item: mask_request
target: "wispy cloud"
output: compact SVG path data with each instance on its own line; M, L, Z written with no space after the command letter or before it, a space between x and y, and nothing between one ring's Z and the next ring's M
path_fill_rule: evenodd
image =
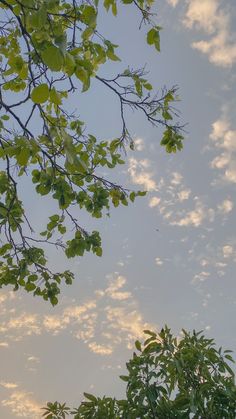
M5 388L8 389L13 389L18 387L18 384L11 382L0 381L0 385Z

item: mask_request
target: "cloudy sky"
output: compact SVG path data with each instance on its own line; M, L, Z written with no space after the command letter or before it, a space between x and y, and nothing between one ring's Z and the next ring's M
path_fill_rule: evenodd
M178 85L181 101L178 105L182 121L188 123L184 150L176 156L168 155L159 146L162 131L150 127L139 115L127 114L130 127L135 136L136 151L126 154L127 163L120 171L112 174L113 178L129 188L148 190L147 196L136 200L135 204L112 211L111 217L96 221L84 216L83 220L88 227L99 229L102 235L104 254L101 259L91 255L68 262L56 251L50 250L50 262L57 270L69 267L75 272L76 280L72 286L65 288L58 306L52 309L49 304L20 292L14 293L5 287L0 294L0 340L1 366L0 389L0 417L7 419L20 417L35 419L40 417L40 407L48 400L66 401L73 406L79 405L83 391L121 396L125 389L118 377L125 369L125 362L131 354L134 340L142 337L142 329L149 327L158 330L166 323L179 335L181 328L203 330L206 334L216 339L218 345L236 350L236 339L234 331L236 306L235 281L236 253L236 205L235 201L236 169L235 81L236 47L236 8L233 0L162 0L156 4L157 19L163 30L161 34L161 53L157 55L144 41L144 32L138 32L137 17L130 8L120 8L120 16L116 18L104 15L102 19L103 31L115 42L120 44L119 55L123 57L124 69L128 63L136 67L147 65L152 83L157 87ZM101 92L95 84L89 94L72 100L92 131L105 138L114 137L119 131L120 123L114 98ZM28 188L21 191L37 223L47 212L47 206L42 208Z

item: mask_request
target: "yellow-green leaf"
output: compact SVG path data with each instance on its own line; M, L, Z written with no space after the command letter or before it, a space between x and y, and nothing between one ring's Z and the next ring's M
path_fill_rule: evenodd
M31 98L34 103L40 104L46 102L49 96L49 88L47 84L45 83L44 83L40 85L36 87L35 87L31 93Z
M44 64L48 66L50 70L55 71L60 71L64 62L63 54L62 53L59 48L56 47L52 45L43 50L42 53L42 57Z

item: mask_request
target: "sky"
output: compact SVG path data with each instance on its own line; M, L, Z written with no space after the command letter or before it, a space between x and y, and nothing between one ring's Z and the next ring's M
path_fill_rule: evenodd
M85 391L99 395L124 396L125 386L118 376L125 372L125 362L131 357L135 339L143 339L143 329L148 328L158 331L166 323L176 335L181 336L181 330L203 330L206 335L215 338L217 345L236 350L236 337L234 331L236 308L235 278L236 258L236 205L235 201L236 169L235 81L236 47L236 9L233 0L164 0L155 4L156 20L162 26L160 55L145 43L144 30L138 31L137 16L132 9L119 7L119 16L115 18L104 14L101 18L103 30L111 40L120 45L119 56L123 58L122 68L146 66L150 71L149 78L155 87L178 85L181 99L177 106L181 113L180 119L186 126L184 150L176 155L169 155L159 146L162 130L151 127L140 115L127 112L126 117L135 139L135 152L127 151L125 166L107 175L128 188L147 190L147 195L126 207L115 209L109 218L94 220L84 214L79 214L81 221L91 229L99 229L103 243L103 258L90 255L68 261L57 250L49 249L49 262L56 270L72 268L76 279L71 287L63 287L59 304L53 309L49 304L22 292L13 293L8 287L0 290L0 350L1 366L0 389L0 417L6 419L21 418L40 419L40 407L48 401L65 401L71 406L78 406ZM72 105L76 107L92 131L102 138L114 137L119 131L118 104L112 95L94 83L89 93L72 98ZM23 184L21 193L38 227L44 224L52 204L35 196L29 185ZM104 71L108 73L114 69L108 66Z

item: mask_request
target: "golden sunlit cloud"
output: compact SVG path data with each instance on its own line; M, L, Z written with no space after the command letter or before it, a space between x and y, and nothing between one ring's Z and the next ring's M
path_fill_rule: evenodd
M35 401L32 397L32 393L27 393L23 391L16 391L11 394L9 398L1 401L2 406L10 409L12 413L13 414L17 417L25 418L30 419L40 419L42 416L42 412L40 404Z
M106 277L107 281L107 285L102 289L95 290L92 298L79 305L72 304L60 310L55 314L41 316L35 313L19 313L15 312L14 316L7 322L2 322L6 325L1 332L9 337L9 339L15 342L27 336L36 336L44 333L48 333L53 336L63 333L69 332L74 338L79 340L86 344L91 352L100 355L110 355L121 342L126 342L126 347L131 347L135 339L141 336L143 331L147 326L143 319L141 314L138 309L138 305L131 292L126 289L127 281L125 277L116 273ZM33 363L38 363L39 359L33 355L27 355L27 361Z
M13 389L18 387L18 384L10 382L0 381L0 385L5 388L8 389Z
M0 342L0 347L5 347L6 349L9 345L8 342Z
M89 349L96 354L103 355L108 355L112 354L113 350L112 346L101 345L96 343L97 342L90 342L88 345Z

